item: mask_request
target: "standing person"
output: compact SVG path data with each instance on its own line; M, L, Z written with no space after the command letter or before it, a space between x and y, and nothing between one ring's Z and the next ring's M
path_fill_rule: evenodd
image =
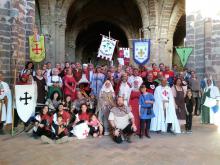
M158 83L156 84L161 84L161 82L163 78L163 72L158 72L157 77L158 78L154 79L154 82Z
M147 78L147 79L144 83L145 87L146 85L147 92L152 93L150 94L154 94L154 92L156 88L158 85L158 83L157 82L153 80L153 74L150 72L149 71Z
M153 107L153 109L156 117L151 120L151 130L154 131L161 132L176 133L180 133L180 126L178 121L177 118L175 110L174 99L171 88L167 85L167 79L165 78L163 78L161 82L161 85L156 88L154 95L155 101Z
M153 75L153 80L157 79L158 75L158 74L160 71L155 63L153 63L152 66L152 70L150 71Z
M43 64L42 69L42 75L44 78L47 83L47 65L45 64Z
M187 91L185 99L186 113L186 122L185 129L187 133L192 133L192 115L194 114L192 114L194 111L195 105L195 101L193 97L192 98L192 93L190 89L188 90Z
M141 94L140 89L139 91L139 86L138 81L134 81L134 86L131 90L131 92L129 104L131 106L132 114L134 115L135 123L135 124L137 128L136 134L139 135L140 135L140 122L139 107L139 98Z
M186 118L186 117L185 100L184 100L186 93L186 92L183 87L182 84L182 82L180 78L177 78L175 82L175 85L171 88L172 90L175 101L175 105L176 113L178 119L180 123L180 125L181 125L185 124Z
M131 86L132 88L134 85L134 81L138 81L139 87L142 85L143 81L143 79L139 76L139 72L138 68L134 68L133 71L133 75L128 78L128 82Z
M49 77L53 76L52 75L52 70L51 65L52 67L51 62L47 62L46 65L46 73L45 73L47 78L46 79L48 84L48 81ZM59 73L58 72L58 74L59 74Z
M62 89L63 84L62 80L60 76L58 76L59 72L57 68L54 68L52 72L53 72L52 76L48 77L48 83L47 81L48 91L48 98L50 98L52 93L55 91L57 91L59 94L61 98L62 96L62 92L61 87Z
M76 98L76 81L72 73L72 69L67 69L66 74L63 79L63 83L64 85L63 89L65 98L67 95L71 96L71 101L74 101Z
M35 76L36 72L35 74L34 66L33 62L29 61L28 61L25 66L25 67L21 72L20 76L22 76L24 74L28 74L32 76Z
M73 70L73 74L76 81L77 83L82 77L82 73L83 73L81 64L78 62L77 61L75 69Z
M169 66L165 66L165 72L164 70L163 75L167 80L168 82L170 87L174 86L173 85L174 79L174 73L172 70L171 71Z
M140 123L140 138L142 138L144 133L145 132L145 134L147 138L151 138L149 131L150 129L151 118L155 117L153 110L153 106L155 99L154 101L154 96L146 91L146 87L145 85L141 85L140 89L142 94L140 95L139 100L139 105ZM146 128L146 131L143 129Z
M204 90L203 97L202 96L201 116L201 122L204 124L209 124L207 123L213 124L215 123L214 119L215 119L213 110L211 108L207 107L204 105L203 105L207 97L209 97L215 99L220 96L219 90L218 87L214 86L212 81L211 79L207 79L207 86Z
M98 118L101 123L103 123L104 129L104 135L109 135L109 127L108 118L110 111L110 109L114 107L115 105L115 93L111 83L109 80L106 80L106 81L103 85L101 89L100 94L98 98L98 103L97 107L96 114L98 113Z
M69 62L65 62L65 64L63 70L58 68L57 68L59 71L59 76L62 78L67 75L67 71L69 70L73 70L72 69Z
M37 75L33 77L33 78L37 85L37 103L44 104L45 102L46 94L46 90L47 84L46 86L46 81L43 76L42 74L42 70L41 69L37 69L36 74Z
M105 75L101 73L101 67L99 66L97 66L96 71L97 72L93 73L92 83L91 85L92 93L97 97L98 97L103 84L104 84Z
M196 76L196 74L193 70L191 73L191 78L189 80L189 87L192 91L193 97L195 99L195 103L196 105L194 115L195 115L199 116L200 114L200 105L201 93L200 89L201 89L200 85L200 81L199 80Z
M117 100L117 106L112 108L110 112L108 120L109 120L110 124L113 129L113 140L117 143L122 143L123 140L122 137L123 136L125 140L129 143L131 143L131 139L130 138L133 133L137 130L135 125L134 118L134 117L129 107L124 105L124 102L123 97L118 97Z
M4 124L8 124L12 123L12 100L11 91L8 84L7 83L3 81L3 75L0 71L0 134L4 134L4 132L3 130Z
M125 106L129 106L128 105L130 98L131 90L131 86L128 82L128 78L127 73L125 73L122 75L121 82L119 84L117 89L116 89L118 96L123 97L124 102Z

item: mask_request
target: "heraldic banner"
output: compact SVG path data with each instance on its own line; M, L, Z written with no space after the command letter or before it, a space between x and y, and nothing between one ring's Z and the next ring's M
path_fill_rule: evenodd
M16 85L15 88L15 96L16 106L17 112L20 118L23 122L27 122L30 118L32 116L34 116L35 112L36 103L37 99L36 85L32 85L32 84L30 85Z
M130 49L128 48L124 48L120 47L119 50L118 56L118 60L119 64L124 65L129 65L130 61Z
M145 40L147 39L143 40L144 39L140 40L133 40L133 58L136 63L140 65L143 65L149 61L150 57L150 40Z
M182 63L183 67L185 66L188 60L188 58L192 52L193 48L191 47L177 47L176 50L178 55L179 55L181 63Z
M117 40L111 39L110 38L106 36L102 36L102 39L100 47L98 52L98 56L96 56L110 61L112 60L112 58L114 51Z
M45 59L45 51L44 40L44 36L42 35L36 35L38 36L33 35L31 36L29 36L29 43L30 55L30 59L35 62L40 62Z

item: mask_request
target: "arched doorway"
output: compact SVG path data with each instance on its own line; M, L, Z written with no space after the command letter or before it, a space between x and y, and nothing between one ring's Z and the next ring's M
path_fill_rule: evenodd
M128 47L128 41L126 36L123 30L118 27L118 26L108 22L104 21L100 21L89 25L87 29L82 29L78 35L76 41L76 61L80 61L84 63L86 63L91 62L95 64L99 63L103 63L104 61L100 59L96 59L97 55L97 51L100 45L102 35L101 37L100 33L101 34L108 36L110 31L110 33L111 37L119 41L117 44L116 48L117 50L117 47Z
M67 16L67 25L65 39L66 37L66 53L68 56L68 60L72 61L87 62L93 62L97 63L96 58L99 46L101 42L101 34L108 36L108 32L111 31L111 37L119 40L118 46L126 47L131 46L132 41L130 40L133 38L138 38L139 30L142 26L142 20L140 12L135 0L110 0L102 0L84 1L76 0L70 7Z
M182 46L184 46L184 39L186 35L186 15L183 15L179 20L174 33L173 38L173 65L176 64L179 66L183 66L182 65L179 58L178 54L176 52L175 47Z

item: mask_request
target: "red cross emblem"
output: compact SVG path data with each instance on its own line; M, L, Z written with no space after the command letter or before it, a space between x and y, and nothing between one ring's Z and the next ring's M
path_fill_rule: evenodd
M83 136L88 136L88 131L86 130L84 130Z
M37 42L35 46L37 47L33 48L32 47L32 51L36 54L40 54L42 50L42 48L38 47L39 44Z
M161 93L165 96L168 96L168 92L165 90Z

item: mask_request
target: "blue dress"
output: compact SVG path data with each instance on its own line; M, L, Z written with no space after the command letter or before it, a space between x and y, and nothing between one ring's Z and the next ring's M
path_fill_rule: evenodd
M101 73L97 73L93 74L93 75L91 87L92 89L92 94L93 94L97 97L98 97L101 89L104 83L105 75Z
M150 119L154 117L155 117L155 115L153 111L153 104L146 104L145 101L155 101L154 96L152 94L148 93L144 94L142 94L139 98L139 103L141 107L140 110L140 119Z

